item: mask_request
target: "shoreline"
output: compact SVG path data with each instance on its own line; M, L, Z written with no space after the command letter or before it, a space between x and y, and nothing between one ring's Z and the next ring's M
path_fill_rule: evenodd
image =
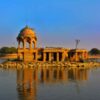
M58 67L61 68L74 68L87 69L95 67L99 67L100 66L100 62L83 62L85 63L77 62L28 62L14 61L6 61L2 63L0 63L0 68L32 68L30 69L37 68L50 68L48 67L53 68L57 67L58 69Z

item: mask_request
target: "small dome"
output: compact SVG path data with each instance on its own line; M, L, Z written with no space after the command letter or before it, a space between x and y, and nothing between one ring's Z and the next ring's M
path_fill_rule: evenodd
M30 38L35 38L37 40L35 32L33 29L27 26L21 30L17 38L17 39L21 39L29 37Z

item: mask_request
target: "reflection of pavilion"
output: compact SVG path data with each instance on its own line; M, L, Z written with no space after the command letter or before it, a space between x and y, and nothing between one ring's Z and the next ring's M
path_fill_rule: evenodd
M44 61L42 62L51 61L57 61L57 62L61 61L65 61L69 60L74 61L84 60L88 59L88 51L84 49L76 49L78 50L74 49L70 50L71 49L65 48L52 47L42 48L38 48L36 47L37 45L36 46L37 42L37 37L34 30L33 29L26 26L26 27L21 30L17 38L18 44L18 58L19 60L28 61Z
M72 69L68 71L68 78L72 80L80 80L78 81L87 80L88 79L87 70L82 70L75 68L76 69Z
M17 70L17 88L19 100L36 100L35 96L36 98L36 83L34 82L33 75L33 71L29 69L19 69L21 70Z
M75 81L76 80L83 81L81 80L86 80L88 79L87 74L87 70L83 70L75 69L66 70L58 68L50 68L48 69L40 69L42 70L37 69L31 70L33 69L21 69L17 70L17 89L19 100L36 100L36 96L38 91L37 90L37 86L42 83L49 85L50 84L65 83L67 83L70 79Z
M42 69L41 72L41 82L44 83L48 84L52 83L53 84L61 82L66 82L68 80L67 71L66 70L62 70L58 68L52 69L53 68L49 69Z

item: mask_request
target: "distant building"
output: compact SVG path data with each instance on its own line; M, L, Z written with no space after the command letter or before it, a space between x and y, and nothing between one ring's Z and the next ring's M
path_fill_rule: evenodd
M30 28L27 26L21 30L17 38L18 44L18 58L19 60L28 61L42 61L44 62L49 61L53 62L51 61L58 61L56 62L63 61L68 61L66 60L72 61L76 61L88 59L88 51L84 49L73 49L54 47L39 48L35 47L37 46L37 37L35 32L34 29Z

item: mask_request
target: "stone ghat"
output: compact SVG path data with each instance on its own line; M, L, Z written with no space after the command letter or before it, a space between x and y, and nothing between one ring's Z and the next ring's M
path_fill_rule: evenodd
M49 62L33 62L29 63L19 62L8 61L4 63L2 63L0 64L0 68L41 68L39 67L46 68L52 67L67 68L77 68L84 69L88 69L92 67L99 67L100 65L100 63L94 62L81 63L77 62L72 62L74 63L70 62L51 62L53 63Z

